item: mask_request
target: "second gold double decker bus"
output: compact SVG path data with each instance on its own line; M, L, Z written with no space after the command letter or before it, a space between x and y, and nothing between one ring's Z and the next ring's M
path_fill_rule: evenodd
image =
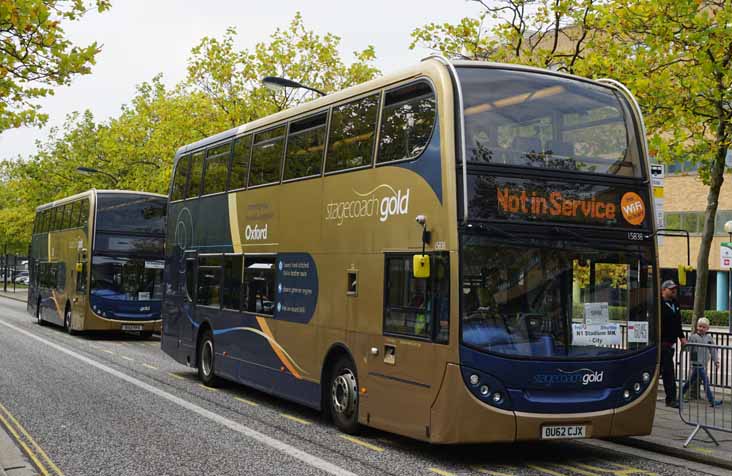
M161 329L160 309L163 289L162 284L165 229L166 196L141 192L92 190L37 207L30 253L30 278L28 298L28 310L40 324L47 322L61 325L70 333L81 331L135 331L147 336Z
M658 369L657 255L646 146L639 108L624 86L518 66L467 62L452 62L432 57L415 66L256 121L179 149L169 196L162 348L178 361L196 367L206 385L224 377L330 413L339 428L349 433L367 425L435 443L482 442L618 436L649 433L654 415Z

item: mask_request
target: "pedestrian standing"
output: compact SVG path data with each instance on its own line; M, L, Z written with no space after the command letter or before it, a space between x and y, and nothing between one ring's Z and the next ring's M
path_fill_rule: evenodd
M692 346L690 360L692 371L687 382L685 382L682 388L682 393L685 397L690 383L697 385L700 380L705 389L707 398L712 407L718 406L722 404L722 400L715 400L710 385L706 366L710 359L718 370L720 363L719 359L717 355L716 348L710 347ZM697 320L696 328L696 332L691 335L689 339L689 344L715 345L714 339L708 333L710 323L708 319L702 317Z
M678 286L673 280L667 280L662 283L661 296L662 300L661 307L661 374L663 379L665 394L665 402L667 406L675 408L679 406L678 400L675 371L675 367L673 358L675 346L679 339L682 345L686 345L687 341L684 335L682 327L682 321L679 303L676 299Z

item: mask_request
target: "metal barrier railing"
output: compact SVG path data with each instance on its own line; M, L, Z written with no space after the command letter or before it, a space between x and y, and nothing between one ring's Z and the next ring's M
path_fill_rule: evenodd
M712 387L717 387L721 388L732 389L732 354L725 354L721 356L720 368L720 372L710 375L710 383ZM732 335L726 332L713 332L711 331L706 334L711 336L717 346L732 346ZM680 370L689 363L683 359L688 359L688 354L682 351L678 344L675 351L676 376L680 376ZM687 339L692 332L689 330L684 330Z
M680 364L679 379L679 414L683 422L695 427L693 431L684 444L686 448L700 430L704 430L714 443L720 446L710 430L732 433L732 390L722 385L713 385L712 382L730 382L729 362L732 357L732 346L689 343L681 351L678 360ZM722 366L721 362L727 362L726 369Z

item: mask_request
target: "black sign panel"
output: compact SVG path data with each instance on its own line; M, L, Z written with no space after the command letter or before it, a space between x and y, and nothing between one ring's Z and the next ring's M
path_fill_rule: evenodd
M500 177L480 175L468 175L468 196L469 216L471 220L501 220L568 223L639 229L649 229L651 222L651 210L647 194L644 190L577 182Z

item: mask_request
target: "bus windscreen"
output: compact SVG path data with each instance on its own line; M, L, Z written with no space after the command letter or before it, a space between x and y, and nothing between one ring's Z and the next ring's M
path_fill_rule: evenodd
M464 99L465 133L467 160L474 163L542 168L632 177L640 177L642 173L638 147L629 111L625 101L611 89L595 84L558 76L492 68L462 67L458 71Z
M114 193L99 193L98 196L96 229L105 230L117 233L132 233L165 234L165 219L167 202L165 198L155 196Z
M131 301L141 301L160 300L162 296L162 277L164 265L162 260L149 260L138 258L108 257L104 256L94 256L92 262L92 270L91 293L93 297L97 297L114 300Z
M481 351L514 356L564 358L616 357L644 349L655 343L654 318L655 314L654 269L650 253L642 250L624 251L527 246L516 246L496 243L481 236L466 236L464 246L462 339L464 343Z

